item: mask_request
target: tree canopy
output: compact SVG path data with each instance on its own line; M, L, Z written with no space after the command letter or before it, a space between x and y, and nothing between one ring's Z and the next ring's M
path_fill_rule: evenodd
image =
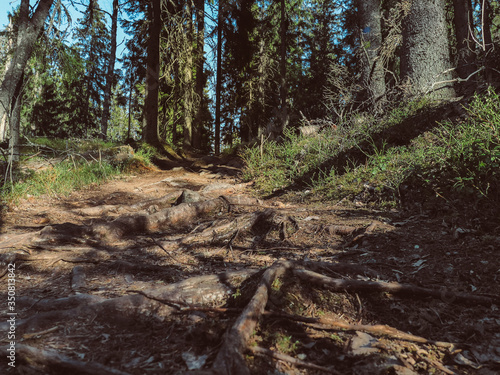
M206 154L243 142L249 143L267 138L278 139L286 128L293 129L315 120L337 121L345 111L365 111L380 115L396 102L418 96L447 99L496 83L499 6L493 1L456 0L452 1L394 0L292 0L279 2L252 0L215 2L174 0L126 1L114 0L111 10L104 10L100 0L86 0L76 9L72 2L43 0L31 9L29 0L24 0L11 14L11 25L2 35L0 56L3 73L0 93L1 111L0 138L12 141L23 135L59 137L99 137L120 140L136 138L157 146L165 144ZM117 59L117 30L124 30L127 36L125 52Z

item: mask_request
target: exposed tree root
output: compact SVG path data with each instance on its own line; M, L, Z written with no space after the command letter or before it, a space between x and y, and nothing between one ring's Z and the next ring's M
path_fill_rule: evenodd
M294 269L294 274L304 281L325 287L332 291L341 292L387 292L407 297L429 297L438 298L448 303L455 303L478 304L489 306L500 301L500 297L488 297L478 296L462 293L456 293L442 289L440 290L424 288L406 284L371 281L353 280L335 279L307 270Z
M176 242L176 246L190 246L215 243L225 243L230 246L237 236L254 238L256 235L262 240L275 224L273 221L277 212L271 209L265 209L267 210L255 212L250 214L244 214L237 217L230 221L226 220L215 221L213 225L205 229L201 232L191 234Z
M373 325L351 324L336 320L320 317L303 317L301 316L274 312L270 312L268 315L280 318L283 318L306 323L314 328L326 330L344 330L368 332L376 335L385 336L397 339L426 344L431 344L439 347L450 348L456 347L459 344L453 343L429 340L422 337L413 335L396 329L387 325Z
M424 288L405 284L370 281L350 280L329 277L337 274L362 275L374 278L382 276L378 272L363 265L344 263L278 261L264 270L247 269L214 275L196 276L172 284L160 286L151 282L127 280L128 295L107 299L97 295L77 294L63 298L38 300L19 296L16 306L31 317L17 321L16 334L26 340L62 329L65 323L76 318L86 318L124 326L136 325L138 321L166 323L171 319L174 313L193 311L235 312L237 310L222 307L249 277L262 273L254 294L224 336L210 370L189 372L193 374L230 375L249 375L250 371L244 357L246 353L269 356L275 359L326 373L339 374L336 370L300 360L260 347L248 348L248 343L260 319L266 315L298 321L316 329L362 331L397 339L449 348L457 344L430 340L401 331L387 325L350 324L332 319L304 317L276 312L264 312L276 279L284 276L287 271L303 284L320 286L335 292L386 292L412 298L438 298L448 303L466 303L489 305L500 302L500 297L488 297ZM273 230L277 230L281 241L288 240L301 229L333 235L356 236L357 228L339 225L303 225L300 229L296 220L275 209L264 208L259 200L244 196L226 196L168 207L180 196L181 192L176 192L160 198L138 203L127 208L105 205L86 209L80 213L88 215L128 212L112 221L87 227L70 224L48 226L38 232L7 238L0 244L0 261L47 262L49 267L59 261L113 264L118 271L170 274L183 264L169 252L182 247L190 248L217 243L232 247L234 240L251 242L246 248L256 247ZM99 364L76 361L54 352L18 344L17 351L21 363L37 373L120 374L124 373ZM117 246L114 241L133 234L148 236L175 260L168 269L157 264L164 264L161 252L152 253L161 261L155 264L137 263L117 258L124 255L126 260L132 253L131 247L123 247L124 240ZM92 281L86 278L83 266L75 266L69 275L71 293L81 293L88 289ZM214 220L223 212L230 212L234 206L260 207L259 211L241 214L239 209L229 218ZM162 232L171 240L160 240L153 234ZM0 322L0 330L8 332L8 322ZM362 234L372 233L376 224L372 223ZM190 234L184 235L180 228L195 228ZM141 249L148 246L149 241L138 241ZM64 243L83 244L78 246L63 246ZM211 218L196 227L206 216ZM106 241L113 243L114 247L105 245ZM230 267L241 267L236 262ZM358 235L353 241L361 239Z
M26 339L58 329L61 322L78 317L91 317L117 324L135 324L141 316L160 321L164 321L177 311L203 309L206 305L222 304L239 286L244 280L260 271L256 270L244 270L215 275L193 277L179 282L161 287L153 287L148 283L133 283L135 294L109 299L96 296L81 294L59 299L45 300L19 299L18 307L24 306L40 312L28 318L17 322L17 333ZM210 371L200 371L192 373L225 375L236 374L250 374L243 355L250 349L255 355L265 355L297 365L335 374L334 370L295 359L263 348L249 349L248 342L259 320L263 315L274 281L290 270L302 281L322 286L337 292L378 292L383 291L411 296L440 298L451 295L440 291L393 283L388 283L335 279L301 268L305 265L310 268L339 272L366 272L365 268L348 264L332 265L322 262L302 262L279 261L264 271L253 297L227 332ZM368 325L350 324L330 319L305 317L273 312L264 314L303 322L317 329L336 329L362 331L398 339L450 348L455 345L451 343L434 341L400 331L387 325ZM72 373L81 373L79 367L83 362L75 362L57 354L28 347L23 348L26 358L33 356L33 361L28 364L41 372L45 366L70 366ZM453 299L447 298L447 302L482 303L492 303L493 299L456 293ZM72 270L71 288L75 291L85 287L85 278L78 266ZM86 368L91 368L96 373L119 373L104 367L101 372L98 364L85 364ZM0 328L6 332L8 322L0 323ZM219 308L219 312L228 310Z
M177 200L182 193L182 191L175 191L159 198L151 199L128 206L118 205L104 205L82 208L74 210L77 214L88 216L103 216L112 213L120 214L121 213L129 213L143 210L149 212L156 212L164 208L169 207Z
M101 238L110 240L120 238L126 235L130 235L140 233L153 233L168 229L174 226L182 226L191 223L196 219L209 214L216 216L219 212L228 210L227 200L223 198L215 198L217 199L193 203L183 203L177 206L171 207L150 215L142 214L122 216L108 223L100 224L93 226L92 231L94 235Z
M247 348L247 343L250 338L257 323L264 311L269 296L270 290L275 279L283 275L286 271L292 267L291 262L277 262L265 271L253 297L232 327L226 332L223 343L219 351L212 368L219 373L228 375L235 374L251 374L244 360L244 353Z
M324 372L326 373L339 375L340 373L338 371L322 366L300 360L285 354L279 353L265 348L252 346L248 348L249 352L255 355L264 355L282 361L290 363L294 365Z
M20 369L20 373L39 374L67 374L90 375L100 374L105 375L127 375L127 373L96 363L79 361L70 358L51 350L38 349L27 345L18 344L16 347L16 354L20 362L18 368L27 366L30 372L25 372Z

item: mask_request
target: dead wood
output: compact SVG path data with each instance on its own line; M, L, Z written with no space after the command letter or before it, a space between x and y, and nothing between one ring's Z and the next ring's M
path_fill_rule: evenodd
M413 297L429 297L438 298L447 303L454 303L477 304L489 306L500 302L500 297L489 297L477 296L464 293L455 293L451 291L443 289L439 290L424 288L406 284L371 281L354 280L334 279L311 271L295 269L294 274L303 280L317 285L321 285L333 291L340 292L387 292L410 298Z
M273 311L265 314L275 317L282 318L305 323L315 328L325 330L337 330L360 331L367 332L381 336L386 336L397 339L426 344L430 344L441 347L448 348L457 347L459 344L447 342L435 341L401 331L387 325L373 325L351 324L337 320L321 317L306 317L295 315L275 312Z
M105 375L127 375L127 373L93 362L86 362L75 360L51 350L40 349L21 344L16 344L16 353L20 363L18 367L27 367L31 370L29 374L67 374L90 375L100 374ZM23 371L22 373L28 373Z
M213 370L225 375L238 374L240 375L251 374L244 360L244 353L247 348L247 343L251 336L256 325L264 310L267 303L271 287L275 279L283 275L288 269L292 268L292 263L285 261L277 262L265 271L254 295L242 313L231 328L224 334L224 341L213 364Z
M275 359L293 364L293 365L307 368L324 372L331 374L339 375L340 373L338 371L322 366L300 360L288 355L257 346L247 348L249 352L255 355L261 355L268 356Z

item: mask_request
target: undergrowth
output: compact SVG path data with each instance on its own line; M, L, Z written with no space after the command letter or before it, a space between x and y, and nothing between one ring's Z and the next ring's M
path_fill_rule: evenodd
M4 171L4 178L0 190L0 200L4 203L16 203L22 198L46 195L52 196L65 195L90 185L102 183L118 175L133 169L138 166L146 169L152 165L152 159L156 154L155 149L145 144L140 145L139 149L134 153L130 152L125 148L118 148L116 143L99 140L59 139L42 138L28 139L27 152L25 151L20 163L20 167L11 174ZM29 168L26 163L35 163L39 161L43 167Z
M422 101L400 106L381 119L355 114L342 127L326 129L313 136L305 137L289 132L282 143L269 142L260 147L248 149L242 153L247 165L243 177L256 180L256 187L265 195L277 190L293 186L309 171L320 171L306 188L311 189L317 199L357 201L391 207L409 200L439 201L452 206L456 201L473 205L477 210L482 206L499 208L500 204L500 96L491 88L484 93L474 96L466 109L468 115L466 119L437 123L430 129L413 138L403 145L389 144L380 135L385 130L402 123L405 127L420 125L407 120L415 121L415 114L427 111L431 103Z
M66 195L74 191L93 184L101 183L122 172L121 167L105 162L77 163L69 161L64 161L42 171L36 172L29 170L26 172L20 172L18 180L12 183L7 181L2 187L1 192L2 201L10 203L14 203L20 199L25 197L47 195L51 196Z

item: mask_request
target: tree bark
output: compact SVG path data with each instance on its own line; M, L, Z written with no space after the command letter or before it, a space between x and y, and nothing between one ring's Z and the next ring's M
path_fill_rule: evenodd
M280 24L280 36L281 40L280 53L280 89L281 111L280 115L281 119L281 124L280 131L275 136L279 136L288 124L289 119L287 103L287 90L288 92L286 73L287 41L286 43L287 29L288 29L287 24L288 22L286 16L285 0L280 0L280 11L281 15Z
M29 0L22 0L20 7L20 17L18 22L17 39L16 46L10 63L6 71L0 87L0 119L6 118L10 122L17 98L16 97L16 92L21 92L22 78L26 65L31 55L36 42L43 29L44 23L48 16L54 0L40 0L36 9L32 17L29 17ZM18 133L15 137L19 137L19 130L17 126L16 129L10 129Z
M427 95L435 99L448 99L454 97L455 93L452 83L440 83L451 80L450 62L447 27L443 0L413 0L408 14L403 22L403 40L401 60L401 69L402 81L408 85L407 89L412 96Z
M161 146L159 138L158 125L158 103L159 81L160 66L159 61L160 35L161 29L161 0L150 0L148 4L149 36L149 40L147 46L147 61L146 84L146 94L144 106L144 141L152 146L159 147Z
M185 120L184 125L184 133L183 147L187 149L193 146L193 101L194 97L193 88L193 50L192 46L194 33L193 30L193 16L192 18L193 11L192 0L188 0L186 4L186 19L187 37L185 62L184 71L184 116Z
M457 72L460 78L464 79L466 78L475 71L473 50L474 46L469 34L469 26L473 26L472 9L471 0L453 0L454 12L454 19L457 53L458 57Z
M221 0L219 0L218 9L217 50L217 64L216 73L217 77L216 86L216 104L215 127L214 132L215 137L214 142L214 150L216 155L220 154L220 145L221 105L221 99L222 67L222 26L223 22L222 7Z
M203 127L203 121L202 117L203 113L204 85L205 87L204 70L204 63L205 59L204 54L205 20L205 4L204 0L196 0L197 37L196 50L196 79L195 96L196 100L195 111L196 112L193 130L193 147L200 150L202 146L201 141Z
M381 16L381 11L380 0L357 0L359 35L361 51L361 60L362 64L361 71L361 79L365 93L362 97L363 100L368 99L371 105L376 110L380 110L384 99L386 90L384 69L382 60L379 55L380 50L382 43Z
M101 120L101 139L107 139L108 122L110 113L111 98L114 76L114 69L116 57L117 41L117 34L118 14L119 0L113 0L112 26L111 27L111 48L110 55L106 77L106 84L104 93L103 112Z

